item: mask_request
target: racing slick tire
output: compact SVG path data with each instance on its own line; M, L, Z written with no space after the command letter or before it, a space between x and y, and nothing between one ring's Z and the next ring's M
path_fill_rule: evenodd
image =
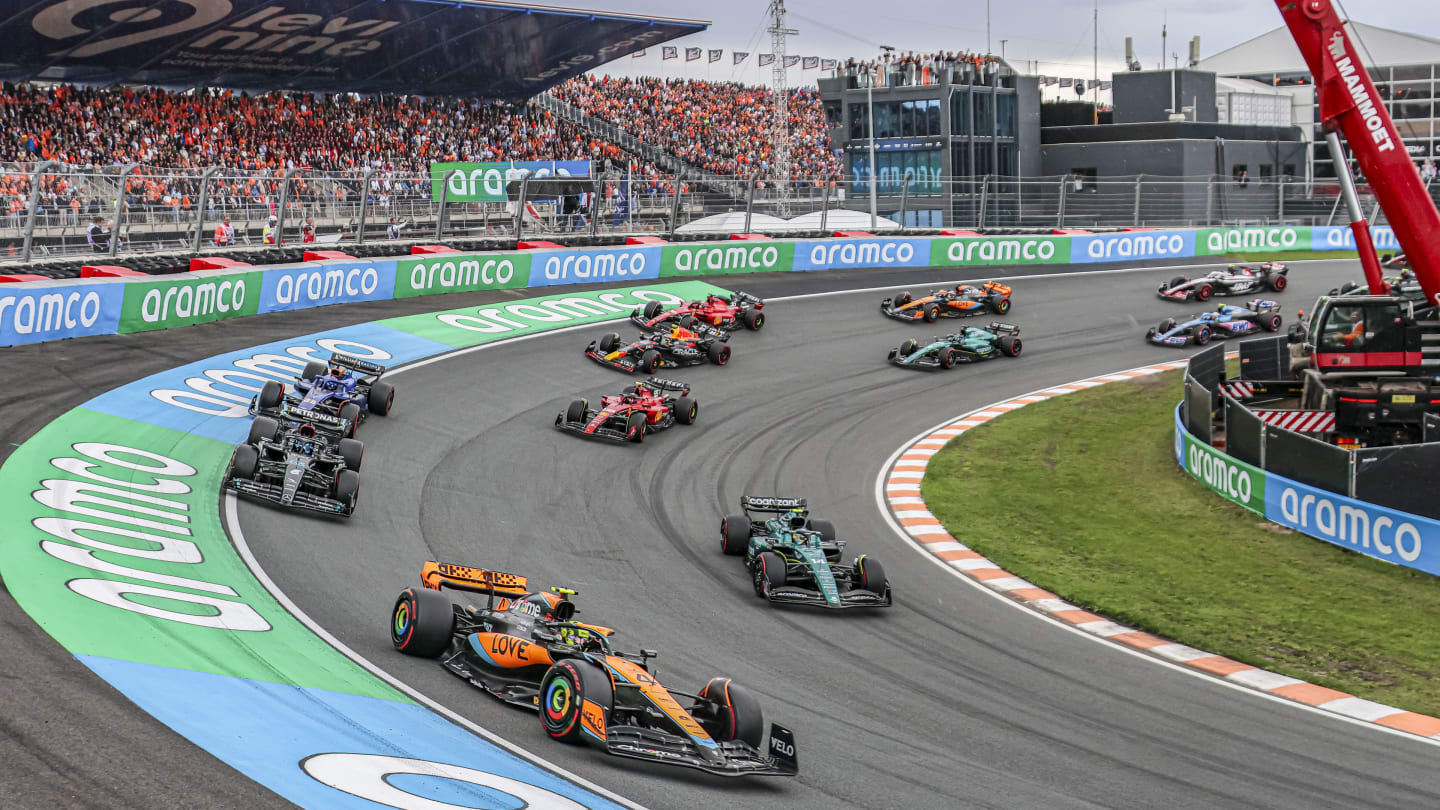
M906 339L900 346L898 350L898 355L902 357L907 357L914 353L918 347L917 341L913 339Z
M998 347L1001 353L1010 357L1018 357L1021 353L1023 345L1019 337L1011 335L1001 337L998 343Z
M757 331L764 327L764 314L758 310L752 309L743 309L740 314L740 322L748 329L752 331Z
M832 522L821 519L810 519L808 522L808 527L819 534L822 542L833 542L836 538L836 531Z
M364 443L358 440L343 437L338 444L338 450L344 460L346 468L357 472L361 469L364 453Z
M322 361L309 361L303 369L301 373L302 380L312 381L318 377L326 373L328 369L328 364Z
M854 565L857 575L853 582L853 587L879 594L883 594L888 583L888 579L884 569L879 562L872 559L867 555L862 555L855 560Z
M679 317L676 322L680 327L691 331L695 331L700 322L696 316L690 314L686 314Z
M279 431L279 424L275 419L261 416L254 419L250 425L248 437L245 443L253 445L262 440L271 441L275 438Z
M1189 279L1183 276L1177 276L1179 277L1172 278L1166 288L1167 289L1174 289L1177 287L1187 283Z
M897 309L909 303L914 299L910 292L906 291L903 291L896 295L893 301L893 306Z
M1176 322L1174 318L1168 318L1161 322L1157 328L1157 333L1162 334L1175 328Z
M284 397L284 385L278 381L270 380L263 385L258 398L258 406L262 409L271 409L279 407Z
M229 473L230 477L250 480L254 478L258 467L259 455L258 450L250 444L242 444L237 446L232 456Z
M712 363L723 366L727 364L731 355L731 350L729 346L721 343L711 343L707 350L707 356Z
M1288 285L1288 280L1285 275L1273 274L1268 278L1268 284L1271 289L1276 292L1281 292L1285 290Z
M1206 345L1210 342L1211 336L1211 332L1208 326L1200 326L1193 332L1194 340L1197 345Z
M746 515L728 515L722 519L721 529L722 551L725 555L740 556L746 553L750 538L750 521Z
M339 418L347 420L348 424L348 429L345 435L346 438L353 438L356 432L362 413L359 405L353 402L347 402L339 408L338 414Z
M370 412L382 416L387 416L390 412L394 396L394 388L391 383L384 381L378 381L373 384L367 397L367 405Z
M346 505L348 513L353 512L358 497L359 483L359 477L356 471L348 468L340 471L337 477L335 485L335 499Z
M697 694L699 699L692 704L691 713L711 737L720 742L739 741L759 750L765 729L762 710L758 701L746 690L728 678L719 677L711 679Z
M938 320L940 316L940 309L938 305L932 304L925 307L923 314L923 320L928 323L932 323Z
M685 425L692 425L698 416L698 402L687 396L681 396L675 401L674 410L676 421Z
M398 651L407 655L424 658L434 658L445 652L451 641L454 629L454 614L451 600L440 592L424 588L408 588L401 592L393 607L389 632L393 647Z
M1011 302L1009 298L1003 296L998 293L993 293L987 299L987 305L995 314L1003 314L1008 313L1011 307Z
M1213 286L1209 283L1205 283L1196 288L1195 293L1195 300L1201 302L1208 301L1212 296L1214 291Z
M597 346L599 352L607 353L615 349L620 344L620 334L612 332L604 334L600 339Z
M662 357L659 351L651 349L643 353L638 364L638 368L642 373L651 374L662 366Z
M567 409L564 418L566 423L576 423L585 421L585 415L588 408L588 404L586 400L582 399L572 400Z
M755 593L758 597L765 598L769 590L786 585L786 566L782 556L772 551L761 552L752 565L752 574Z
M663 307L661 303L657 301L649 301L644 307L642 311L643 317L648 321L653 319L663 312Z
M608 676L595 665L582 660L572 659L553 664L546 672L539 687L539 713L543 728L550 738L563 742L577 744L585 742L582 720L583 707L587 700L600 705L607 719L613 703L613 686Z
M1263 320L1260 324L1265 331L1276 332L1280 330L1282 323L1282 316L1278 314L1273 314L1268 318Z
M626 431L626 439L637 443L643 442L647 428L646 423L646 417L644 413L640 411L633 411L627 416Z
M957 363L957 356L955 351L950 348L946 348L941 353L939 358L940 366L946 369L954 368Z

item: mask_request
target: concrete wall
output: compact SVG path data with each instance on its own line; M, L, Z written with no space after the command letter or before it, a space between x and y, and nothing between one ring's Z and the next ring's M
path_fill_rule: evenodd
M1174 74L1175 92L1179 99L1178 108L1195 105L1196 109L1190 120L1204 123L1217 122L1215 73L1191 70L1163 71L1122 72L1113 74L1114 124L1166 121L1168 117L1167 109L1172 108L1172 74Z

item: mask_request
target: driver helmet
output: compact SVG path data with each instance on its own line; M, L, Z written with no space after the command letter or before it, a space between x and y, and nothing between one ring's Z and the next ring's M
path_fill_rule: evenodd
M688 339L693 337L695 334L679 324L674 324L671 329L670 336L673 339Z
M808 522L808 515L805 509L798 508L790 510L788 520L791 529L801 529L805 527Z
M1226 305L1222 303L1222 304L1217 305L1216 312L1223 314L1226 310Z

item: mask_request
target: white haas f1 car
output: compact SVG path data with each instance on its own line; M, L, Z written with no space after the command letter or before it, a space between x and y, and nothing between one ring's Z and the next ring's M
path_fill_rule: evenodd
M1207 301L1214 296L1228 296L1249 294L1266 290L1281 292L1288 286L1288 266L1277 262L1269 262L1256 265L1230 265L1224 270L1217 270L1195 279L1179 276L1158 287L1159 296L1166 299L1180 301Z

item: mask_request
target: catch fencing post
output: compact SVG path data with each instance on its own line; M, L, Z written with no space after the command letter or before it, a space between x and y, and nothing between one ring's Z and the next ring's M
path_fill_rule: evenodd
M286 171L282 178L281 190L279 202L279 209L277 215L277 224L275 230L275 243L277 247L283 244L283 230L285 221L289 187L291 179L301 170L297 168L293 168Z
M516 203L516 209L514 221L514 232L517 242L522 238L524 221L524 215L530 174L527 172L522 176L518 199Z
M203 235L205 219L205 212L208 201L210 179L219 171L219 167L209 167L204 170L201 178L200 189L198 197L197 220L192 242L192 251L198 253Z
M52 165L55 161L47 160L39 164L31 178L31 192L27 216L27 222L24 236L22 258L27 263L32 259L33 235L41 191L41 182L47 168ZM115 235L112 234L112 248L115 241Z
M1215 204L1216 178L1212 175L1207 182L1206 203L1206 223L1207 227L1213 227L1215 222L1214 216Z
M1058 202L1056 228L1064 228L1066 202L1070 180L1069 176L1062 176L1060 182Z
M683 170L675 176L673 192L674 196L672 202L668 238L673 238L678 224L678 220L681 198L683 181L685 174Z
M108 255L115 257L118 253L120 222L124 212L125 185L131 172L138 168L139 164L132 162L123 167L120 183L119 183L112 222L114 226L111 237Z
M982 230L985 226L986 215L988 204L988 192L991 176L988 174L983 177L982 182L980 196L980 202L978 218L978 228Z
M1285 175L1279 175L1277 185L1277 224L1283 225L1285 220L1285 193L1286 179Z
M822 208L819 227L821 231L825 230L828 217L828 211L831 194L831 183L827 181L825 184L825 188L822 201Z
M752 173L747 182L746 209L745 208L744 232L748 233L751 227L753 206L755 193L755 187L759 175L758 171Z
M899 224L902 228L906 227L905 220L905 216L908 206L908 197L909 183L902 183L902 192L899 213Z
M1133 225L1140 228L1141 222L1141 202L1142 196L1143 174L1139 174L1136 178L1134 193L1133 210Z
M597 176L592 183L593 188L591 196L590 215L591 213L589 230L591 236L598 235L599 203L603 190L603 181Z
M451 169L444 175L437 214L437 222L434 237L437 241L441 239L443 229L448 197L448 192L451 179L462 170L456 169Z
M363 245L365 241L366 225L368 210L368 194L371 180L374 174L374 168L366 168L363 172L357 238L357 245Z

